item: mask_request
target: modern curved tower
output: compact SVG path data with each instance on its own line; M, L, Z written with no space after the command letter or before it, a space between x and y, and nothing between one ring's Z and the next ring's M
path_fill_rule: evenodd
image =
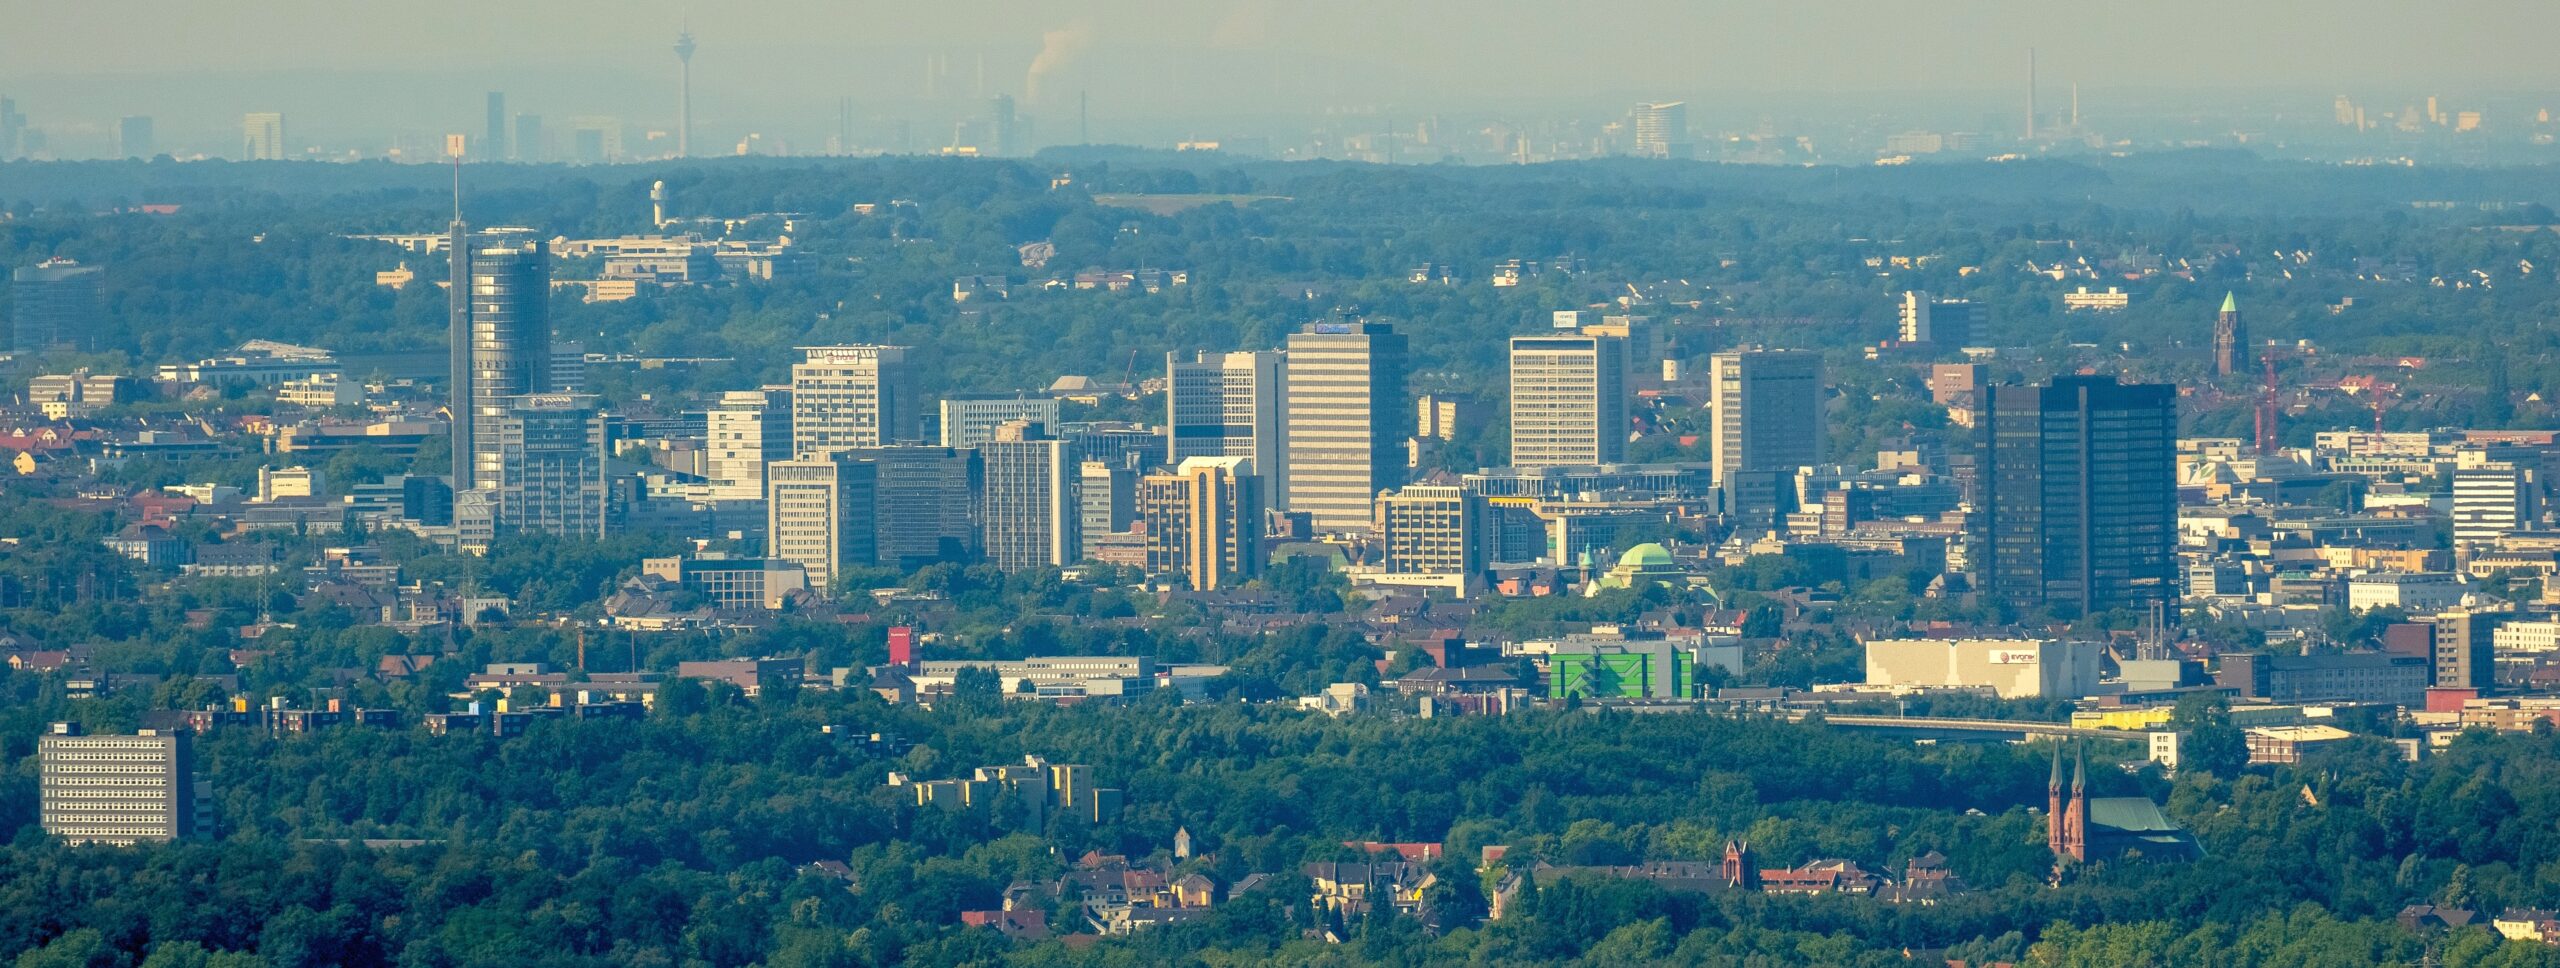
M680 59L680 94L677 156L690 158L691 113L690 96L690 59L697 48L689 30L682 30L673 49Z

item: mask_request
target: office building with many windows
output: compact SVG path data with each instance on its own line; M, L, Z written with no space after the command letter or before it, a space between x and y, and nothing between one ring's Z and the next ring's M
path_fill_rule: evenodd
M2024 612L2052 605L2083 614L2177 598L2176 387L2156 384L2121 385L2110 377L2067 376L2043 386L1993 386L1977 426L1979 477L1968 560L1984 597Z
M143 730L133 735L85 735L77 723L54 723L39 742L41 819L43 830L72 844L97 843L124 845L165 842L197 835L204 825L203 791L195 777L191 735L184 731Z
M1518 467L1612 464L1624 461L1629 429L1625 342L1612 336L1576 335L1514 336L1510 343L1510 407L1511 465Z
M867 345L804 347L805 360L791 367L792 447L795 456L818 456L853 448L875 448L922 440L922 410L917 378L906 347Z
M1338 318L1310 324L1288 337L1284 369L1281 467L1276 488L1281 510L1308 515L1315 528L1331 530L1366 530L1372 521L1372 503L1377 491L1400 484L1406 465L1403 445L1409 401L1406 393L1407 339L1388 324Z

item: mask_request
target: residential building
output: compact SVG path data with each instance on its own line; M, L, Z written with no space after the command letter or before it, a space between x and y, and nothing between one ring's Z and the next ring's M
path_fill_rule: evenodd
M1375 493L1402 483L1403 457L1407 340L1389 324L1337 318L1310 324L1288 337L1284 373L1282 462L1276 487L1279 510L1306 514L1318 529L1357 531L1369 527Z
M1146 531L1146 570L1151 574L1183 576L1191 590L1231 589L1260 573L1263 561L1261 489L1249 457L1195 457L1184 460L1173 472L1147 475L1139 484L1138 516Z
M1082 516L1075 489L1081 477L1080 466L1068 462L1065 442L1051 438L1042 424L1019 419L994 428L994 437L977 448L983 464L982 506L983 550L988 561L1007 572L1066 565L1079 560L1082 548L1076 532Z
M795 565L805 572L808 587L829 595L847 569L876 563L879 527L875 517L878 465L838 455L775 461L765 467L768 553L775 559Z
M2096 690L2102 644L2038 638L1979 638L1975 639L1878 639L1865 643L1866 681L1868 685L1901 688L1988 688L2004 699L2042 698L2081 699Z
M124 845L165 842L198 835L204 825L203 791L196 780L190 732L144 729L133 735L85 735L77 723L59 722L39 739L41 820L44 831L72 844L97 843Z
M1272 350L1217 353L1203 351L1184 361L1177 353L1167 355L1167 461L1175 464L1192 457L1239 457L1252 459L1254 467L1262 469L1263 504L1272 505L1283 443L1281 428L1284 374L1283 354Z
M1939 299L1924 291L1905 291L1900 308L1900 342L1952 348L1970 345L1987 327L1987 307L1964 299Z
M87 350L94 347L97 334L104 323L99 287L103 272L99 266L85 266L71 259L56 258L13 270L9 290L12 307L12 348L25 353L65 347Z
M2131 295L2116 287L2110 287L2103 292L2092 292L2084 285L2073 292L2064 294L2062 300L2066 312L2110 312L2121 311L2129 307Z
M1013 395L971 395L943 399L938 402L938 436L941 447L972 448L995 439L997 428L1012 421L1028 421L1044 428L1054 436L1059 426L1059 401L1053 397L1025 397Z
M2472 688L2485 690L2493 687L2496 681L2495 644L2497 628L2516 618L2515 613L2477 610L2455 607L2438 613L2433 617L2432 657L2432 684L2438 687Z
M1968 562L1985 597L2022 611L2060 605L2084 614L2177 597L2175 452L2176 388L2166 385L2123 385L2108 377L2066 376L2040 387L1994 386L1977 427L1979 469Z
M1738 350L1713 355L1711 369L1714 482L1723 492L1725 509L1744 528L1770 528L1786 511L1784 481L1800 467L1821 463L1825 452L1824 385L1820 355L1807 351Z
M793 458L791 392L788 386L769 386L753 390L726 392L706 414L706 464L710 482L705 495L716 500L762 500L766 495L766 469L772 464Z
M514 397L491 426L496 445L495 524L499 535L529 533L601 538L610 528L605 480L606 420L590 396L570 394L537 394Z
M905 347L869 345L803 347L806 360L792 366L792 451L797 456L821 456L850 448L876 448L922 440L922 413L916 372Z
M1612 337L1588 335L1514 336L1510 342L1510 403L1511 465L1519 467L1612 464L1624 461L1629 430L1625 341Z

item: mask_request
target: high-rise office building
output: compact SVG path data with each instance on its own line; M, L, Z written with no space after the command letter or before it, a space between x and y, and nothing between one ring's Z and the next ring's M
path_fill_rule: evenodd
M496 424L509 411L511 398L551 392L552 342L548 310L550 261L545 242L500 234L471 234L461 221L455 221L449 241L450 278L462 281L449 291L449 332L455 397L452 408L456 491L498 486L500 440Z
M1940 347L1961 347L1970 344L1984 329L1987 316L1982 305L1963 299L1939 299L1924 291L1905 291L1900 309L1900 341L1904 343L1929 344Z
M63 347L91 349L103 320L99 284L103 274L99 266L83 266L74 260L55 258L30 267L19 267L11 273L12 346L23 353Z
M967 562L979 556L981 533L978 518L984 475L982 459L976 450L906 444L841 451L846 458L877 465L875 496L875 555L879 564L908 572L938 562Z
M1054 435L1059 427L1059 401L1052 397L1027 397L1017 394L956 396L940 400L937 407L938 429L935 435L943 447L975 447L995 439L995 430L1003 424L1019 420L1040 424Z
M988 141L984 148L986 154L996 157L1011 157L1020 152L1019 135L1020 124L1014 99L1009 95L999 94L989 99L987 126Z
M146 116L126 116L119 119L116 131L116 154L119 158L134 159L150 159L156 155L153 118Z
M1282 510L1307 513L1316 528L1365 531L1371 524L1371 503L1379 490L1401 484L1408 398L1406 393L1407 339L1385 323L1336 319L1313 323L1288 337L1283 377L1282 466L1276 488Z
M478 154L482 161L493 161L512 157L508 144L507 116L504 92L491 91L486 95L485 140Z
M1147 530L1146 569L1152 575L1181 575L1192 590L1234 588L1260 573L1262 561L1262 492L1249 457L1194 457L1183 460L1173 471L1149 474L1139 484L1138 515Z
M2532 470L2507 462L2492 462L2455 469L2450 510L2454 548L2465 556L2495 543L2504 534L2533 527L2540 514L2540 483Z
M283 160L286 156L285 125L283 115L275 112L257 112L243 115L243 159L255 161L266 160Z
M1470 581L1485 569L1484 538L1485 498L1454 484L1413 484L1377 498L1377 529L1384 553L1385 569L1389 574L1439 576Z
M878 465L839 455L775 461L765 467L768 556L803 567L811 587L829 595L848 568L872 566L877 560L878 523L875 516Z
M996 427L994 438L978 448L983 467L981 521L985 559L1002 570L1017 571L1070 564L1080 559L1082 548L1076 532L1082 516L1075 489L1081 477L1081 466L1068 461L1065 443L1050 436L1043 424L1018 420Z
M2495 631L2501 626L2516 619L2515 612L2475 611L2466 607L2458 607L2436 614L2431 620L2432 684L2440 687L2490 690L2496 683Z
M1277 351L1203 352L1186 361L1177 354L1167 354L1167 460L1173 464L1192 457L1248 457L1267 472L1256 478L1266 487L1265 504L1275 497L1267 490L1276 483L1268 471L1280 466L1284 355Z
M1624 461L1629 425L1624 341L1610 336L1577 335L1514 336L1510 343L1510 464L1520 467L1617 463Z
M1641 103L1632 110L1633 152L1636 156L1652 158L1684 158L1691 154L1685 101Z
M166 842L199 834L205 793L196 780L191 733L145 729L133 735L85 735L77 723L58 722L39 740L41 821L44 830L70 844L99 843L118 845Z
M26 126L26 117L17 110L16 103L13 99L0 97L0 159L17 158L20 154L22 136Z
M1079 464L1076 500L1080 510L1078 529L1081 560L1093 560L1106 536L1127 531L1135 520L1137 488L1140 474L1136 468L1114 465L1104 461L1084 461Z
M515 115L513 136L509 145L511 159L529 162L541 162L549 160L541 116L537 114L520 114Z
M898 346L852 345L802 348L807 359L792 366L792 450L798 456L822 455L852 448L872 448L922 440L922 417L917 375L907 357L909 349Z
M1664 384L1662 362L1668 353L1654 316L1615 314L1602 316L1600 322L1582 325L1579 332L1588 336L1616 338L1624 357L1622 368L1630 392L1647 389L1660 389Z
M2214 334L2215 371L2218 376L2229 376L2247 373L2250 368L2248 332L2236 302L2236 293L2228 293L2217 315Z
M1725 510L1745 527L1768 528L1783 512L1784 482L1801 466L1821 463L1825 450L1825 430L1823 367L1818 353L1788 350L1738 350L1713 355L1711 365L1714 483L1723 490Z
M762 500L766 495L765 474L769 465L792 458L790 388L783 386L769 386L753 390L724 392L718 404L706 412L706 466L709 496L718 500Z
M488 427L496 442L495 523L497 535L538 534L599 538L608 534L609 518L605 478L606 422L593 397L574 394L531 394L511 398Z
M1985 597L2025 611L2048 605L2066 606L2084 614L2176 597L2176 387L2156 384L2121 385L2111 377L2066 376L2040 387L1991 386L1977 424L1977 497L1968 562Z

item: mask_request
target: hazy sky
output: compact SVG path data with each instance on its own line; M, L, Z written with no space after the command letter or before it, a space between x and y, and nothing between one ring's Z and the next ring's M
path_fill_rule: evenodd
M1694 110L1782 95L1870 93L1887 108L1894 97L2021 90L2026 48L2039 48L2046 86L2058 100L2075 80L2095 99L2143 89L2266 89L2345 93L2398 101L2413 94L2560 91L2560 62L2547 48L2560 31L2560 0L2166 0L2093 2L1984 0L912 0L892 3L833 0L467 0L396 4L365 0L0 0L0 90L52 114L109 118L122 113L229 117L258 108L328 114L316 101L367 99L391 116L435 106L458 125L473 118L478 90L508 89L514 108L551 114L618 113L658 125L675 61L668 49L681 22L695 30L697 118L712 126L770 115L829 117L839 96L868 107L975 95L984 58L984 92L1016 94L1028 116L1067 116L1079 91L1090 94L1098 117L1364 108L1467 110L1493 105L1659 97L1691 99ZM926 58L938 53L948 70L929 83Z

